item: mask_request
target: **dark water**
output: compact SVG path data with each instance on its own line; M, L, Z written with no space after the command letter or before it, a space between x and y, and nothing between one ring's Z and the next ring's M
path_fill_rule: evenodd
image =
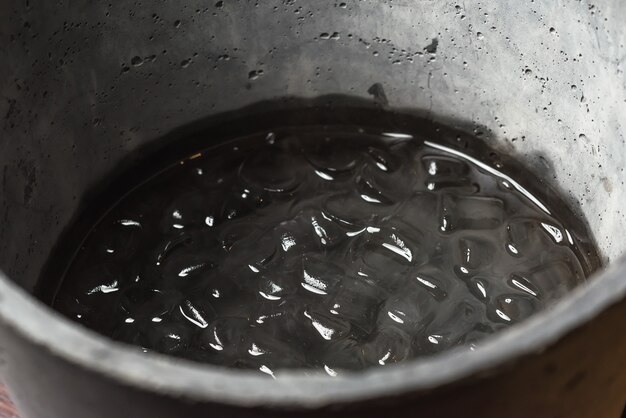
M515 179L451 146L419 138L417 133L366 132L351 126L312 126L265 131L198 152L164 170L126 195L90 230L68 269L52 306L82 324L112 338L154 351L219 365L255 369L270 374L281 368L323 368L330 374L399 362L463 345L472 349L485 337L522 320L552 303L583 281L591 266L579 249L579 236L570 233L566 220L554 215L544 201L560 202L555 195L536 197L525 189L533 177L517 169Z

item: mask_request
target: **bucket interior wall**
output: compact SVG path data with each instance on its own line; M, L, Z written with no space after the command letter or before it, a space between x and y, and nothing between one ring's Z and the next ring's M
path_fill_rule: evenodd
M74 215L85 192L136 151L181 125L254 103L284 97L310 98L328 94L344 94L373 101L372 86L378 82L391 108L417 110L437 120L457 120L473 126L497 150L517 156L549 184L562 191L571 207L581 212L594 233L603 256L610 262L625 251L626 243L616 232L626 230L624 171L626 164L626 80L624 68L626 36L620 16L626 16L626 3L620 0L531 2L506 1L456 2L354 0L313 2L285 1L163 2L146 5L124 0L111 2L62 1L54 2L1 2L0 7L0 114L2 118L0 148L0 269L26 289L32 289L55 241Z

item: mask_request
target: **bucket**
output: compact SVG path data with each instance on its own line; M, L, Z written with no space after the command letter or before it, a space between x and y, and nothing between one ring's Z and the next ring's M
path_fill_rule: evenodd
M625 248L626 82L624 58L626 54L626 3L620 0L500 1L463 2L410 0L280 1L200 1L145 3L125 0L97 3L81 0L32 3L6 0L0 6L0 112L2 116L0 158L0 374L23 417L67 418L76 417L402 417L620 417L626 402L626 270ZM333 110L355 105L381 112L412 114L471 132L499 152L516 158L563 196L570 208L586 220L595 237L605 268L550 309L489 338L474 351L455 349L404 363L331 378L286 371L275 382L252 372L229 370L136 350L94 333L66 319L32 296L52 249L83 205L111 174L138 164L152 150L174 142L197 124L217 123L236 129L236 115L278 107L316 109L331 120L342 113Z

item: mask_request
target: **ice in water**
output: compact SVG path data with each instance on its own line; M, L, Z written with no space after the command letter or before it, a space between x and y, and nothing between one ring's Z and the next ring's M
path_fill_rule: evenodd
M132 190L91 231L70 265L54 304L56 309L91 328L115 339L150 350L217 365L251 369L274 376L283 368L320 368L333 377L347 370L388 365L462 345L477 344L486 335L519 322L565 294L584 279L587 265L563 220L550 215L515 187L501 187L503 177L444 147L432 146L408 133L364 133L348 127L275 130L202 151Z

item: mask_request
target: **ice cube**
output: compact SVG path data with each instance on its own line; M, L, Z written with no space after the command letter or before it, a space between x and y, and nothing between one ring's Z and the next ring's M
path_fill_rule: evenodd
M322 296L334 293L336 288L345 275L343 269L329 261L313 253L309 253L302 256L302 276L300 284L306 291Z
M439 223L438 212L438 198L434 193L426 192L416 192L402 202L394 215L393 219L402 220L405 224L418 225L424 231L432 231L438 228Z
M539 266L526 273L518 273L517 275L527 280L534 288L538 289L542 299L547 302L557 299L565 295L584 280L583 272L567 260L547 263Z
M524 293L537 298L541 299L541 294L539 288L532 283L526 278L517 274L513 273L510 277L508 281L509 286L513 289L524 292Z
M158 323L153 323L145 329L145 341L148 347L153 350L161 353L170 354L176 354L181 351L186 349L189 345L192 333L186 325L169 320Z
M358 192L366 202L384 205L388 205L397 203L406 198L412 191L414 180L412 177L408 177L399 172L397 173L387 173L365 164L360 170L355 179Z
M406 286L395 294L389 297L380 308L378 316L378 328L395 327L411 334L417 333L425 327L433 319L436 309L436 304L428 293L421 287L410 282Z
M312 231L318 242L320 248L335 248L347 239L345 232L334 220L320 210L310 209L301 212L298 216L305 224L309 225L309 232Z
M448 295L449 288L453 287L457 285L457 280L453 278L450 274L435 266L427 264L410 272L409 276L417 284L429 293L436 301L440 302L444 300Z
M348 320L351 324L367 334L373 331L376 324L376 320L380 306L386 295L384 291L363 279L347 277L342 280L340 286L327 305L328 312L340 318Z
M357 166L357 162L361 160L362 156L359 147L354 146L347 141L343 141L332 138L325 138L325 139L312 142L312 144L303 149L303 154L315 170L319 170L333 176L351 171Z
M340 318L338 318L329 313L319 312L304 310L302 315L309 320L311 329L314 329L321 341L332 341L340 339L348 334L351 325L346 321Z
M504 215L504 203L501 199L493 197L483 197L467 195L462 195L444 194L442 197L439 211L440 221L439 230L444 233L448 233L461 230L476 230L497 228L502 223Z
M407 358L410 354L411 348L411 338L409 334L395 327L383 327L373 334L363 346L364 359L371 365L378 365L382 366L400 362Z
M469 173L470 169L469 165L466 162L450 157L434 155L427 155L422 158L422 164L429 176L437 176L457 178L465 176Z
M469 235L463 235L456 240L457 249L456 256L456 264L464 267L470 270L478 270L483 271L488 270L497 254L496 247L489 239L481 237Z
M505 248L510 255L518 258L531 256L540 252L548 246L550 242L547 236L540 226L536 219L528 218L514 218L509 221L506 227L506 237Z
M474 184L468 176L470 169L468 165L464 162L450 157L436 156L429 155L422 158L422 163L427 175L427 177L424 182L426 189L433 191L438 191L446 189L453 189L457 192L473 193L478 191L478 186Z
M493 282L498 280L496 279L476 276L469 279L466 283L469 290L478 300L486 303L493 298L491 286L492 281Z
M232 362L238 358L246 355L248 348L245 343L250 331L249 323L247 319L234 317L224 317L213 320L198 336L198 343L203 349L219 353L223 358L225 363Z
M219 204L220 200L217 194L208 194L197 189L192 189L181 193L173 201L170 205L166 207L162 215L160 223L161 231L165 233L206 227L206 218L211 217L216 221L219 217L219 213L220 209Z
M319 248L319 244L318 237L306 222L301 218L297 218L280 222L272 231L273 238L280 253L287 257L298 257L305 252L314 251Z
M345 338L328 346L324 352L322 358L322 364L316 365L323 367L329 375L334 376L340 374L342 370L360 370L366 367L366 364L361 343L353 338Z
M213 263L213 258L201 253L176 252L169 255L161 265L162 277L164 281L164 286L171 287L175 287L179 288L185 286L185 283L192 282L195 278L207 273L216 266Z
M242 180L245 185L250 185L251 188L260 188L266 191L274 193L288 193L292 191L299 185L302 180L303 172L297 156L289 154L278 148L275 147L254 153L244 161L240 169L240 175Z
M518 322L528 317L534 313L539 309L540 305L539 301L535 297L517 294L504 294L497 297L488 312L491 320L495 322L501 322L509 324Z
M128 317L132 318L136 321L149 320L167 315L176 309L180 300L181 296L180 292L173 290L168 291L156 289L145 283L140 283L131 287L122 293L121 298L121 305Z
M378 169L384 173L392 173L396 171L400 166L400 162L396 156L383 149L379 147L369 146L367 152L370 159L368 162Z
M375 202L369 202L362 197L358 192L352 191L331 196L323 203L324 213L341 224L351 226L357 226L362 228L374 225L390 217L393 213L395 206L391 205L376 204Z
M428 353L439 352L463 343L466 336L478 325L487 323L486 308L483 304L477 301L474 302L468 299L462 299L460 302L448 305L443 304L439 305L437 315L434 319L424 330L415 342L421 352Z
M190 324L194 326L202 329L206 328L211 320L215 318L216 314L211 302L207 296L193 295L183 300L179 305L177 314L181 315L184 319L181 322Z
M258 283L257 293L262 298L269 301L278 301L288 296L296 293L298 289L299 279L299 271L288 269L275 268L262 274Z
M371 232L365 231L356 238L349 249L349 257L352 263L352 270L371 276L373 280L388 280L405 271L410 267L420 265L425 261L428 255L421 251L423 236L420 231L403 228L390 227L370 229Z
M134 257L142 242L146 236L146 232L140 222L141 218L129 218L121 218L104 225L98 225L87 239L84 248L93 248L95 246L96 253L94 256L103 260L119 261L122 260L130 260Z
M260 364L265 365L273 370L278 368L297 367L306 367L306 359L304 353L298 349L297 345L280 339L275 335L267 331L266 327L255 327L247 337L247 356L257 359Z

